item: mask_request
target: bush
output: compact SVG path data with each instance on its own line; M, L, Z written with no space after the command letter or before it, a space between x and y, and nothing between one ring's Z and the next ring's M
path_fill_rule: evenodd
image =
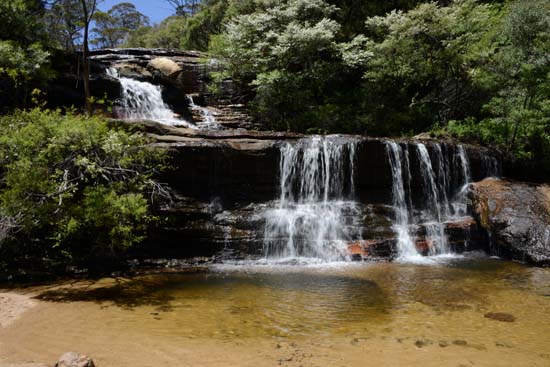
M87 118L72 114L63 115L59 112L34 109L0 117L0 227L3 231L4 242L0 242L0 258L15 260L32 255L37 258L44 257L65 263L80 263L99 258L114 257L143 239L147 223L154 219L149 213L150 200L158 186L151 177L162 167L164 156L160 151L147 147L144 136L119 129L109 128L106 121L99 117Z

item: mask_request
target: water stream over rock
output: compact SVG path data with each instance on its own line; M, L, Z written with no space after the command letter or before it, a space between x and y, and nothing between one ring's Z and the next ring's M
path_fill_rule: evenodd
M215 130L224 128L218 123L215 115L212 111L207 108L200 105L196 104L194 100L193 95L186 95L189 102L189 108L194 112L199 115L200 121L196 124L200 129Z
M281 148L280 173L280 196L275 208L268 209L265 213L266 220L264 253L266 257L284 258L291 257L311 257L326 260L340 260L348 258L347 245L350 241L360 237L358 218L358 204L354 199L354 187L355 141L337 136L321 137L317 136L292 143L286 143Z
M178 117L178 115L167 106L162 97L162 91L160 86L146 82L119 76L116 68L107 68L107 74L115 78L120 82L122 89L122 102L124 114L126 119L137 120L153 120L167 125L178 126L182 126L192 128L196 128L194 125Z
M409 259L419 256L417 241L415 237L418 227L422 227L425 234L420 247L427 247L427 254L432 255L447 254L451 252L449 247L445 230L447 222L463 219L466 215L466 197L467 187L471 179L468 158L462 144L452 148L438 144L434 144L432 150L433 156L430 155L425 144L419 142L412 145L418 158L418 174L421 183L420 190L421 201L417 208L412 206L411 172L409 160L409 144L401 145L393 141L386 141L386 147L392 178L392 203L395 213L395 217L393 227L398 239L399 259Z

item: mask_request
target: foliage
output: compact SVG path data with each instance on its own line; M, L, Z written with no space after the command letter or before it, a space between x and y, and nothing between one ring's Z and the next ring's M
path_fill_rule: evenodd
M44 18L44 22L50 36L50 44L55 47L71 51L76 51L79 44L84 23L81 13L82 11L80 0L58 0L47 10Z
M482 115L455 122L447 129L456 136L482 143L497 145L512 153L525 165L538 164L540 168L537 173L542 177L550 175L550 87L548 83L550 76L550 3L540 0L517 1L510 5L502 22L497 28L495 38L499 46L493 56L477 77L479 84L491 88L491 98L484 106Z
M22 104L28 103L29 91L33 89L33 80L38 85L49 77L48 62L49 53L45 48L46 36L40 20L44 10L41 1L25 0L15 0L13 1L0 1L0 43L0 111Z
M148 210L150 198L160 188L151 178L163 163L162 152L143 146L146 142L143 136L108 127L105 121L97 117L86 119L76 115L62 115L58 112L35 109L28 112L18 112L0 117L0 217L5 225L10 219L12 228L16 227L0 246L1 258L13 258L29 254L67 261L82 261L97 257L112 256L142 240L146 224L153 219Z
M44 6L42 1L38 0L2 0L0 3L0 34L0 40L11 40L21 45L26 46L38 42L47 40L42 23L41 18L44 12Z
M389 125L374 128L384 133L403 133L407 131L423 131L436 124L443 127L449 120L465 117L479 109L479 102L483 97L482 92L472 85L472 75L479 64L483 62L487 48L480 47L490 29L498 9L488 5L481 5L471 0L454 1L450 6L442 7L434 3L424 3L407 12L394 11L382 17L378 16L370 18L366 21L368 41L364 41L364 49L369 51L374 55L365 62L364 90L371 103L369 109L372 116L371 120L375 125L387 121ZM393 100L387 100L390 94Z
M335 77L339 78L337 71L339 50L335 39L340 28L339 24L330 18L337 9L324 1L287 0L289 1L255 1L255 12L236 16L227 26L223 36L214 43L221 49L214 50L224 62L232 78L244 89L249 85L253 87L256 94L255 101L259 114L275 128L298 129L306 129L315 125L318 118L318 127L324 128L331 122L326 119L326 104L330 104L331 93L327 87Z
M228 3L224 0L211 0L201 5L200 2L195 2L193 6L193 11L185 12L182 14L178 13L174 16L168 17L159 24L152 27L145 26L138 28L129 34L128 40L124 45L130 47L138 47L182 49L186 49L206 51L209 46L210 38L222 31L222 22L224 21Z
M124 43L131 32L143 27L147 27L149 23L149 19L138 11L133 3L124 2L115 5L106 12L98 11L94 14L95 27L92 31L96 34L91 43L101 47L117 47Z
M163 20L160 24L149 27L148 26L139 28L129 34L129 36L125 46L130 47L165 48L170 49L176 49L178 48L186 30L187 24L187 19L182 17L173 16Z
M18 84L29 79L39 77L42 71L41 68L48 60L49 53L43 49L39 43L34 43L24 48L12 41L0 41L0 75L6 75Z
M201 0L167 0L165 1L174 8L176 15L181 16L191 16L195 14L200 8Z

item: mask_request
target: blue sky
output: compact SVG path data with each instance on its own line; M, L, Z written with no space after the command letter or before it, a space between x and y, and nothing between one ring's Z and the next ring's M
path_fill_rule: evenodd
M99 3L99 9L103 11L109 10L112 6L122 2L130 2L134 4L139 12L149 17L152 23L159 23L168 16L173 15L174 11L172 7L164 0L104 0Z

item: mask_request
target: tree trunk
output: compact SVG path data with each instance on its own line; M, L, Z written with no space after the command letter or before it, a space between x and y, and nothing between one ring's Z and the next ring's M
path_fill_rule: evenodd
M95 9L96 1L94 0L91 4L91 8L88 8L88 5L85 0L81 0L83 10L84 24L83 47L83 74L82 72L85 98L85 103L86 111L89 116L92 114L92 107L90 86L89 69L89 50L88 46L89 26L92 17Z

